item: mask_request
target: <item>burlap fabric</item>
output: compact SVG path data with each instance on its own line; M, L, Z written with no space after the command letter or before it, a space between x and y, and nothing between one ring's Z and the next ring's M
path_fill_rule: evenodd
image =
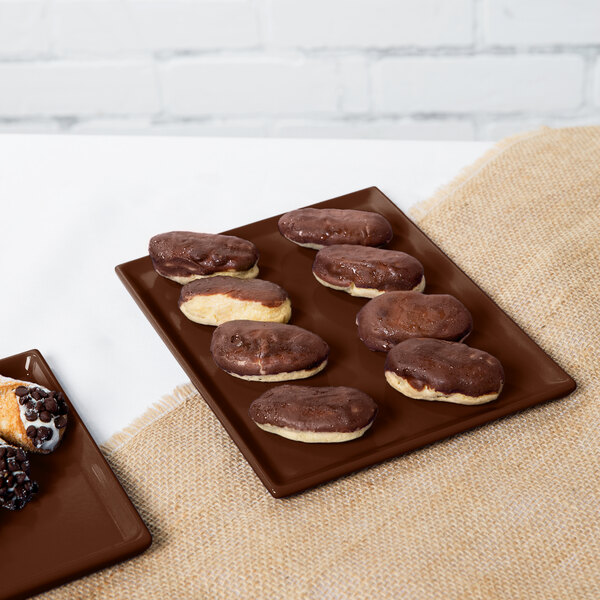
M504 141L418 211L417 223L578 381L578 390L569 398L546 404L285 500L272 499L210 411L191 388L180 390L165 413L150 416L113 441L108 459L154 536L154 545L144 555L51 592L44 598L148 598L270 598L551 599L600 599L599 335L600 285L600 127L541 131Z

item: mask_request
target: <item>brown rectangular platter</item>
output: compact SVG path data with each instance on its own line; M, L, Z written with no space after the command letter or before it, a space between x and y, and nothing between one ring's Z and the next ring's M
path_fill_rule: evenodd
M69 424L60 445L53 453L46 455L29 454L31 466L31 477L39 483L40 490L37 496L20 511L0 510L0 600L14 600L29 597L140 553L152 543L150 534L40 352L31 350L0 360L0 374L13 378L33 382L64 394L69 407Z
M359 440L338 444L303 444L261 431L248 417L249 403L276 384L249 382L232 377L216 367L209 351L213 328L192 323L178 309L179 285L156 274L148 256L117 266L116 271L126 287L272 495L281 498L540 403L565 396L575 389L575 382L406 216L377 188L373 187L313 205L319 208L357 209L377 212L389 219L394 231L394 238L388 247L406 252L418 258L424 266L427 285L425 293L449 293L461 300L473 314L474 328L466 343L497 356L505 368L506 383L499 400L484 405L469 406L415 400L402 395L387 385L383 373L385 354L369 351L357 337L356 314L366 301L322 286L313 277L311 269L316 251L298 246L281 237L277 227L278 216L224 232L253 241L260 251L260 278L276 282L289 292L292 303L292 323L318 333L331 347L328 367L314 378L298 382L303 385L356 387L372 396L379 406L379 414L371 429ZM199 230L199 223L187 223L180 229Z

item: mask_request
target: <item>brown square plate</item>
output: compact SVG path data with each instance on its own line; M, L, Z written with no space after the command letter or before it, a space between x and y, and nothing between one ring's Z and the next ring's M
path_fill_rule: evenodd
M32 479L39 481L40 491L35 499L19 511L0 510L0 600L25 598L139 554L151 544L150 534L66 395L69 408L69 424L59 447L48 456L29 453ZM32 350L0 360L0 373L9 377L33 382L54 390L64 392L39 350Z
M328 367L317 376L299 383L310 385L343 385L356 387L371 395L379 405L379 414L372 428L360 439L340 444L302 444L262 431L250 421L247 411L251 402L275 384L250 382L229 376L214 365L209 349L213 328L192 323L178 309L179 285L156 274L148 256L117 266L116 271L126 287L272 495L279 498L289 495L545 401L565 396L575 389L575 382L538 346L409 219L379 190L373 187L314 205L320 207L361 209L381 213L392 223L395 237L388 246L412 254L423 263L427 282L426 293L450 293L460 299L473 314L474 330L467 341L470 345L486 350L499 358L505 368L506 384L499 400L480 406L467 406L410 399L393 390L386 382L383 373L385 354L369 351L357 337L356 314L367 300L324 287L314 279L311 269L316 251L298 246L281 237L277 227L277 216L225 232L253 241L260 251L260 277L277 283L287 290L292 301L292 323L316 332L327 341L331 349Z

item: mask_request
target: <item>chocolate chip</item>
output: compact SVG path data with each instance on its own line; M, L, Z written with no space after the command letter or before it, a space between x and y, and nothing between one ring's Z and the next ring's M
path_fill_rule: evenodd
M55 399L54 398L50 398L45 400L44 405L45 409L50 412L55 414L58 410L58 405Z
M27 388L23 386L20 386L15 389L15 394L19 397L26 395L28 392Z
M67 417L64 415L58 416L60 417L55 418L54 423L57 428L60 429L64 428L67 424Z
M53 436L53 432L50 428L42 426L38 430L38 437L43 441L51 439Z
M36 404L32 400L28 400L25 406L26 406L27 409L31 410L35 409Z
M46 391L39 388L38 389L38 390L42 398L48 398L49 396L49 392L46 392Z
M19 404L22 405L23 405L27 402L28 398L27 396L23 396L19 397Z
M7 449L7 448L3 446L1 447L0 448L0 458L4 457L6 453Z
M16 449L12 447L8 447L10 448L7 448L6 456L10 458L10 457L14 457L16 454Z
M41 397L40 391L38 387L31 392L32 399L33 397L35 400L39 400Z
M25 417L27 421L35 421L38 419L38 415L37 411L33 410L29 410L25 412Z
M35 438L37 434L37 429L35 426L31 425L32 426L27 427L26 432L27 436L30 438Z
M43 422L50 422L52 417L51 413L47 411L42 411L39 415L40 420Z
M22 449L18 449L15 455L18 461L19 460L21 462L26 461L27 458L25 453Z

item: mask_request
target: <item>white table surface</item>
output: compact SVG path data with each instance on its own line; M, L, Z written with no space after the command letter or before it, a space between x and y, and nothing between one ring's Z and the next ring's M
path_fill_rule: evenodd
M0 140L0 200L3 216L0 228L0 357L37 347L42 352L99 444L177 386L188 379L116 276L114 266L147 254L147 242L153 234L177 229L218 232L302 206L375 185L404 210L428 196L491 146L481 142L423 142L368 140L317 140L79 136L1 135Z

